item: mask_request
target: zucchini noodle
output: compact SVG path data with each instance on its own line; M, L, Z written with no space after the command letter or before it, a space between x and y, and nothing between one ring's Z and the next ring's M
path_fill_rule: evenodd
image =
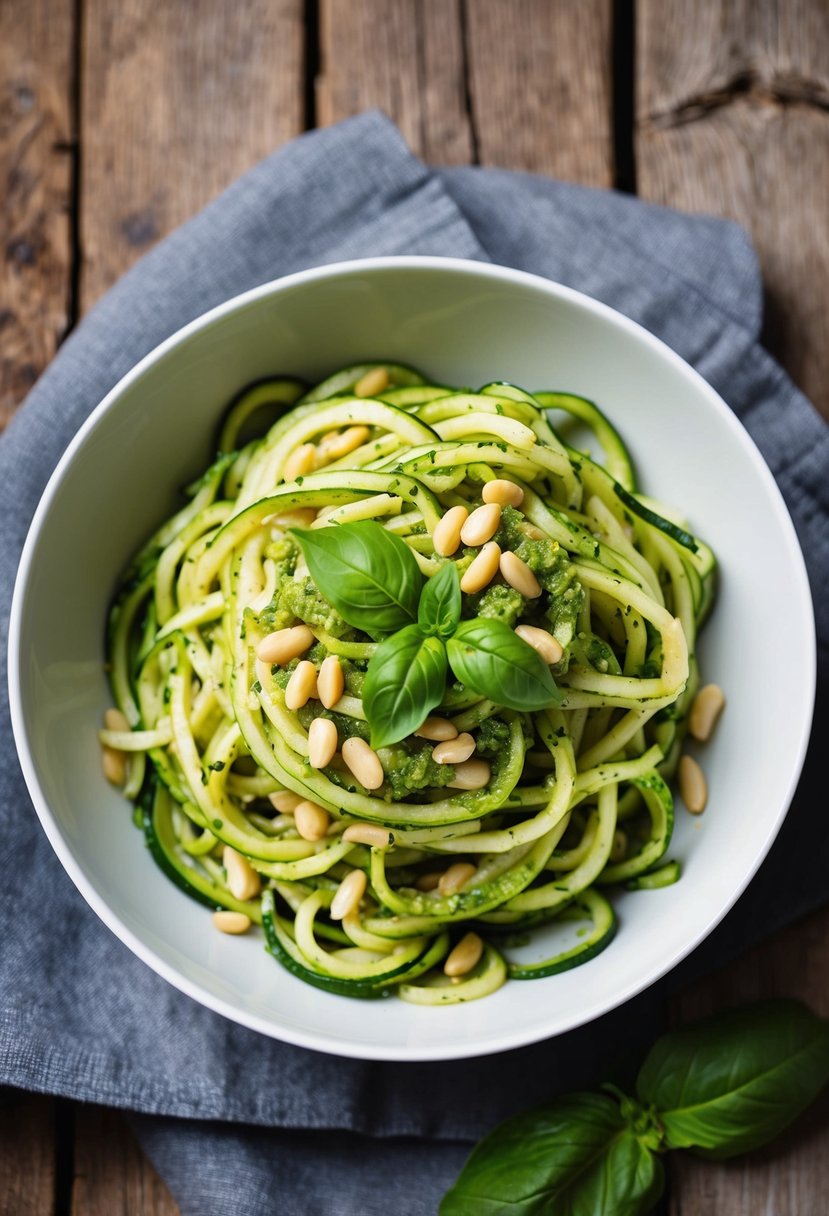
M473 391L431 384L408 367L383 363L344 368L312 389L288 376L255 383L231 404L220 428L217 460L187 492L188 503L150 538L125 573L110 613L108 663L115 702L127 722L101 733L102 744L130 757L126 786L153 857L172 880L205 906L236 915L235 925L261 924L268 952L292 974L329 992L360 997L397 995L416 1004L441 1005L486 996L507 980L551 975L591 959L610 942L617 924L608 888L654 889L679 878L677 863L664 864L674 819L670 786L697 681L695 638L714 596L715 557L675 514L639 494L629 453L611 423L593 403L564 392L529 393L501 382ZM472 736L477 778L463 787L464 762L438 763L435 740L415 733L376 751L384 773L377 789L361 785L339 750L346 741L372 738L361 690L380 639L349 625L314 583L293 528L312 533L369 520L407 546L425 580L453 562L462 578L482 549L460 543L448 558L435 550L434 533L451 507L475 511L492 481L512 483L512 502L502 499L494 541L519 557L539 593L496 574L461 600L464 621L495 620L546 639L545 659L561 700L535 712L506 707L464 686L451 670L435 715L451 735ZM305 705L290 709L285 690L300 660L319 666L332 655L344 677L341 697L325 709L314 681ZM552 923L583 928L551 957L521 963L510 956L518 934ZM277 665L256 657L264 638L299 625L314 635L303 653ZM335 723L338 748L323 766L309 763L309 728L316 717ZM299 802L310 802L318 831L301 830ZM352 824L363 824L361 840L348 837ZM341 916L345 890L357 892Z

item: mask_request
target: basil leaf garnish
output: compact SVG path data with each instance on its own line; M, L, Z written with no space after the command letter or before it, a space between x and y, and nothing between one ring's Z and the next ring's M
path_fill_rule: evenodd
M415 622L423 578L412 551L405 542L371 520L312 530L289 529L301 548L313 580L322 595L340 614L348 624L373 636L389 633Z
M667 1033L656 1042L638 1075L637 1090L641 1100L656 1107L667 1146L673 1148L693 1147L710 1157L723 1158L755 1149L773 1138L815 1098L829 1081L829 1023L796 1001L775 1000L737 1009Z
M660 1197L664 1183L662 1162L639 1140L614 1101L603 1095L576 1092L537 1110L506 1121L476 1147L455 1184L440 1203L440 1216L526 1216L637 1216L649 1212Z
M428 579L421 595L418 611L418 623L425 634L434 634L446 640L453 634L461 618L461 593L459 576L454 562L447 562L437 574Z
M535 711L561 702L562 697L553 680L547 665L536 651L513 632L504 622L486 618L462 622L448 643L448 656L452 669L465 686L502 706L521 711Z
M444 643L438 637L425 635L418 625L409 625L380 644L370 662L362 690L362 700L371 728L371 745L376 748L396 743L417 729L431 710L443 699L446 683L447 661Z

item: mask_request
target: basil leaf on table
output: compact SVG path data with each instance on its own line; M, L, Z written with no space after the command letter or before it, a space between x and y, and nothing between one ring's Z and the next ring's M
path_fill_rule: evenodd
M391 632L415 622L423 578L414 555L406 543L375 522L364 521L312 530L289 529L305 556L312 579L323 596L340 614L348 624L373 636Z
M396 743L417 729L431 710L443 699L446 685L447 661L444 643L437 637L425 635L418 625L409 625L381 643L370 661L362 691L362 699L371 729L371 745L376 748Z
M562 697L553 680L547 665L536 651L513 632L504 622L491 619L476 619L462 622L448 643L449 662L455 674L465 686L503 706L516 710L532 712L560 703Z
M637 1089L641 1101L657 1108L667 1148L695 1148L708 1157L723 1158L752 1150L768 1142L786 1126L829 1084L829 1024L797 1001L775 1000L737 1009L667 1033L656 1042L638 1074Z
M614 1101L603 1095L576 1092L551 1104L504 1122L476 1147L455 1184L440 1203L439 1216L529 1216L641 1216L650 1211L662 1193L664 1182L662 1162L639 1140Z
M424 634L434 634L445 640L453 634L461 618L461 596L460 581L456 566L453 562L447 562L437 574L428 579L421 594L418 612L418 622Z

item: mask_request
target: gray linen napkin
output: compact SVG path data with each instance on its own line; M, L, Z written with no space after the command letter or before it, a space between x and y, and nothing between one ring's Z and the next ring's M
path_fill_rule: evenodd
M97 306L66 344L0 442L0 621L5 635L13 576L29 520L52 468L82 419L135 361L180 325L233 294L293 270L348 258L401 252L465 256L529 269L593 294L644 324L700 369L745 422L772 467L795 519L815 591L825 688L829 612L829 537L829 430L758 344L762 293L755 257L742 230L724 221L683 216L627 198L501 171L460 168L433 173L413 158L388 120L374 113L301 138L265 161L139 263ZM0 818L5 846L5 882L0 914L0 1082L145 1112L135 1124L186 1213L217 1214L430 1212L462 1161L465 1145L504 1116L563 1088L585 1085L609 1070L619 1077L662 1020L664 985L571 1035L484 1061L412 1066L340 1060L277 1043L221 1019L174 990L130 954L91 913L64 874L37 823L13 752L4 679L0 704ZM785 829L760 874L725 923L670 981L730 956L736 949L822 901L829 849L822 830L817 773L808 768ZM383 1165L380 1190L373 1183L371 1162ZM386 1137L378 1150L366 1135Z

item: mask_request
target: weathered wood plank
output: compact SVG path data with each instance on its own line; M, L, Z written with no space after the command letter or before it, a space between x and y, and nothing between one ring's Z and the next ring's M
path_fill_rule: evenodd
M610 0L515 0L507 5L501 0L467 0L468 80L480 163L543 173L587 185L610 186L614 179L612 68L612 6Z
M77 1105L75 1109L76 1136L72 1196L72 1216L178 1216L178 1208L164 1184L140 1149L122 1116L105 1108Z
M319 11L320 64L316 84L317 116L320 125L327 125L371 107L380 107L397 123L412 149L426 160L446 164L467 164L472 156L472 138L465 97L461 0L425 0L414 5L410 0L321 0Z
M674 1154L671 1159L671 1216L693 1216L704 1211L723 1216L755 1216L760 1212L781 1216L822 1216L829 1208L829 1098L814 1105L773 1147L724 1164L696 1160L689 1155ZM829 1014L829 908L812 915L755 948L732 965L688 990L675 1002L674 1013L679 1022L703 1016L729 1006L767 997L784 996L800 998L825 1017Z
M705 0L695 6L693 37L688 37L688 8L674 0L641 0L637 6L637 180L642 196L681 208L729 216L747 225L759 250L767 290L766 342L829 417L828 356L824 334L829 292L829 234L825 222L829 172L829 11L820 0L773 3L769 0ZM671 1160L671 1216L710 1211L729 1216L752 1216L761 1210L779 1216L819 1216L829 1204L829 1111L826 1102L807 1114L773 1149L722 1166L678 1155ZM829 912L813 916L751 952L733 966L684 994L675 1005L675 1018L683 1021L732 1004L771 995L797 995L825 1014L829 1009L826 962L829 955Z
M69 316L71 284L71 221L73 117L72 113L74 16L72 0L4 0L0 7L0 190L3 200L0 229L0 344L0 427L4 424L53 355L66 330Z
M51 1216L54 1210L55 1172L55 1131L54 1120L55 1100L47 1096L4 1090L0 1096L0 1212L13 1216Z
M81 214L82 267L80 300L84 311L150 246L206 203L237 176L303 128L304 106L302 0L248 0L243 4L228 4L223 0L204 0L196 7L157 0L86 0L83 48Z
M829 9L824 0L741 0L703 0L694 7L693 37L688 37L688 10L681 0L642 0L637 6L637 169L640 194L649 199L693 211L706 211L735 218L748 227L759 250L767 289L765 340L800 385L829 418L829 346L824 337L829 304L829 227L826 222L829 191Z

